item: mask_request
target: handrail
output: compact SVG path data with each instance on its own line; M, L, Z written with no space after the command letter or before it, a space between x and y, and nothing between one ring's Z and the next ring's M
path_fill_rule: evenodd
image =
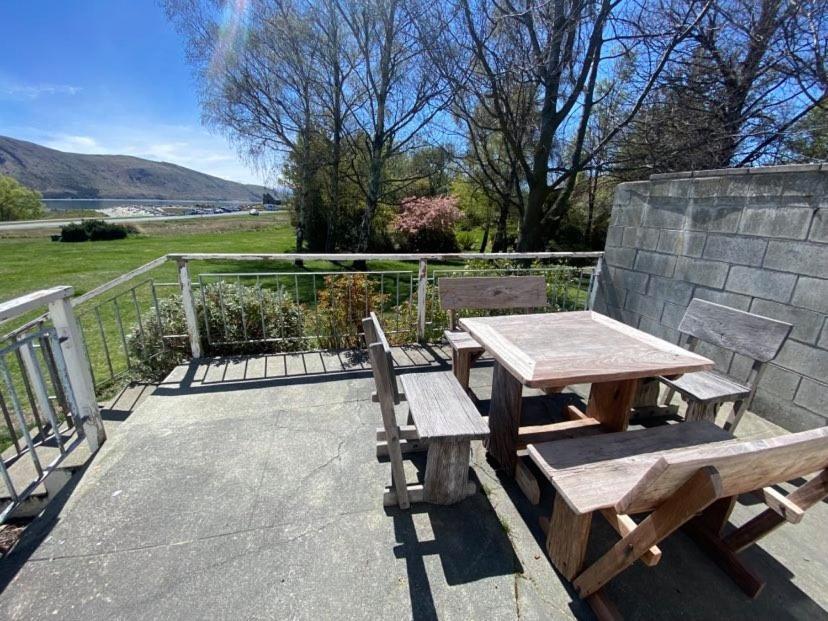
M331 254L321 253L170 253L165 256L170 260L179 261L202 260L221 260L223 259L256 261L261 260L308 261L319 260L323 261L394 260L430 260L505 259L521 260L532 259L600 258L604 255L603 251L591 251L587 252L516 252L494 253L335 253Z
M59 286L51 288L37 291L0 303L0 323L10 320L38 307L45 306L56 300L65 298L71 296L74 288L66 286Z

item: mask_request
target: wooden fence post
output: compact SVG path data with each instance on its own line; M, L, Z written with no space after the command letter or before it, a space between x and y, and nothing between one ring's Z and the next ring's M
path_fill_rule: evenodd
M419 259L418 280L417 305L417 340L421 343L425 343L426 319L426 309L427 287L428 274L427 271L427 260L423 258Z
M186 260L179 259L178 262L179 281L181 290L182 301L191 349L192 359L198 359L202 357L201 345L198 321L188 269L188 264Z
M48 306L50 316L58 337L65 362L69 382L79 412L75 413L81 424L91 451L96 452L107 438L97 402L91 368L81 330L70 301L71 288L67 288L67 296L50 302Z

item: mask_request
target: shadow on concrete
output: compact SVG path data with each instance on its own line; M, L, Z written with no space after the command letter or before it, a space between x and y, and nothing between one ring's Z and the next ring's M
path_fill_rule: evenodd
M0 561L0 593L2 593L15 577L42 543L47 539L52 531L59 522L61 511L82 479L90 463L88 460L85 465L74 472L66 484L50 501L42 513L28 525L19 541L12 551Z
M459 503L448 506L419 503L407 510L391 507L385 509L386 514L392 517L397 544L394 549L395 556L406 561L412 619L419 621L435 620L439 618L433 598L424 557L435 555L439 557L446 583L451 586L461 585L489 577L522 574L524 570L514 550L506 529L499 519L473 470L470 470L470 479L478 485L478 492ZM414 517L424 514L428 516L432 539L420 540ZM421 478L425 468L425 453L406 456L417 466Z

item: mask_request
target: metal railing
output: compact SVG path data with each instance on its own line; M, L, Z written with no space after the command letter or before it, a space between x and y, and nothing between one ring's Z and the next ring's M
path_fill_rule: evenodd
M49 305L49 313L25 324L4 337L0 352L0 435L7 446L0 459L0 476L4 491L0 497L0 524L4 521L44 483L66 456L86 440L93 453L105 439L86 357L82 334L68 300L73 290L67 286L38 292L0 304L0 321L11 319L39 306Z

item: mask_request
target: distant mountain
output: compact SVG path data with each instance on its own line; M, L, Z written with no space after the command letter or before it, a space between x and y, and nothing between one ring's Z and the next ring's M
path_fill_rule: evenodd
M261 201L263 187L232 182L169 163L153 161L131 156L78 154L59 151L28 142L0 136L0 174L12 176L22 184L40 191L45 198L126 198L133 199Z

